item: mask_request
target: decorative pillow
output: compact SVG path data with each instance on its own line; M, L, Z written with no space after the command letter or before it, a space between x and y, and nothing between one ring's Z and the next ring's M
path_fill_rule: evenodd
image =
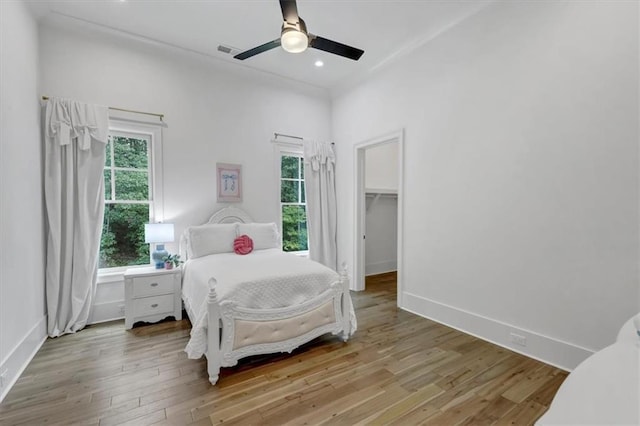
M281 248L279 233L275 223L238 223L238 234L243 234L248 236L253 240L254 248L255 250L259 250L273 248Z
M188 258L193 259L213 254L226 253L230 253L234 251L234 239L236 238L237 224L211 224L189 227L186 232L187 236L187 250Z
M245 255L251 253L253 250L254 244L253 246L253 241L249 236L245 235L241 235L234 240L234 249L235 253L241 255Z

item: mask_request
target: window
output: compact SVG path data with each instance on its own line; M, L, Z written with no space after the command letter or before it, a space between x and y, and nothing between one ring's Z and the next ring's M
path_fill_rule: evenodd
M300 153L281 152L280 157L280 205L282 237L283 250L289 252L308 251L308 246L306 204L304 182L304 165L302 157Z
M155 212L154 206L158 201L154 194L154 146L156 142L153 131L138 129L134 125L133 130L110 129L106 153L104 172L105 194L105 202L103 226L100 249L99 269L117 271L130 266L150 264L149 244L144 242L144 224L154 222Z

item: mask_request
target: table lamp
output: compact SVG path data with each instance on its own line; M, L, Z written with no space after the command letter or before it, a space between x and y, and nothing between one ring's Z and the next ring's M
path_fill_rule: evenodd
M156 269L162 269L164 266L163 258L169 254L164 247L164 243L174 242L174 225L166 223L154 223L152 224L145 224L145 243L152 243L156 244L155 249L152 253L151 257L155 264Z

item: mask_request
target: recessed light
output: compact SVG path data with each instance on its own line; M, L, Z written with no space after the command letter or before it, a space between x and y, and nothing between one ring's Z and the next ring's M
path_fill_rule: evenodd
M322 60L316 60L314 64L317 67L322 67L324 64Z

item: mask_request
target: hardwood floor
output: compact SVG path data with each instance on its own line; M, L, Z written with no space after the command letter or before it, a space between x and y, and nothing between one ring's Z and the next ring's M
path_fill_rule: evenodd
M353 294L359 324L357 334L346 344L336 337L328 336L317 339L290 354L255 357L241 361L236 368L222 368L220 380L215 387L208 384L205 360L188 360L184 351L191 325L187 320L141 326L125 332L123 320L92 326L79 333L47 341L0 406L0 424L128 425L207 425L220 423L243 424L427 424L440 425L531 424L544 412L568 373L395 308L395 274L384 274L367 279L367 291Z

